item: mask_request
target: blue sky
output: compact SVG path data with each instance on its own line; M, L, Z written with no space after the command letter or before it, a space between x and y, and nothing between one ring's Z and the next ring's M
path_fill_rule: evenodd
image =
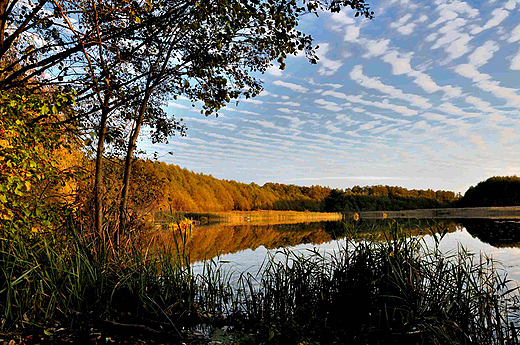
M298 29L312 35L318 48L318 65L311 65L303 56L289 57L285 71L281 71L275 66L262 76L265 91L258 97L225 107L218 117L205 117L184 98L169 104L168 112L184 119L189 128L187 137L173 137L168 145L140 145L149 152L157 151L163 161L220 178L260 184L271 182L302 185L319 185L337 188L378 184L425 189L430 188L465 192L468 187L491 176L519 174L520 152L520 0L467 2L459 1L423 1L394 0L377 2L368 1L375 13L374 20L354 18L354 13L347 10L337 14L321 13L319 17L304 16Z

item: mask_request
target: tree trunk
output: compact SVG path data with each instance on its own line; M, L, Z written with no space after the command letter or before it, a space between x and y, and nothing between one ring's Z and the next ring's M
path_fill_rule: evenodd
M128 202L128 193L131 171L132 156L134 151L136 147L136 143L144 117L151 94L153 90L147 90L147 91L141 105L135 127L131 134L128 145L127 152L125 159L125 164L123 180L123 186L121 196L120 208L119 213L119 227L115 237L116 243L119 244L120 235L124 232L124 225L126 217L126 210Z
M104 143L106 136L106 128L108 117L108 102L110 98L110 94L106 94L102 110L98 134L98 139L96 159L95 179L94 188L95 216L95 229L96 229L100 239L104 239L103 232L103 188L102 190L103 182L103 159Z
M7 18L8 12L7 14L7 9L9 2L9 0L0 0L0 47L3 47L5 34L5 30Z

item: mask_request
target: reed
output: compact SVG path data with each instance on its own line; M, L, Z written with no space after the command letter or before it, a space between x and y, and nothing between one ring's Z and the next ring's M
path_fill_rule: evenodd
M134 335L156 342L174 342L187 337L186 330L201 325L230 326L232 340L238 343L307 344L382 344L405 343L440 344L517 344L516 329L512 324L514 314L510 308L516 298L498 264L487 256L471 254L463 248L445 255L437 248L443 234L435 234L437 246L427 248L420 237L407 237L400 224L395 223L373 232L386 237L386 241L372 241L363 230L361 238L357 236L358 225L344 225L350 236L344 247L331 254L325 254L316 250L300 253L283 250L273 254L267 258L257 275L241 274L237 276L223 270L218 257L204 263L200 273L194 274L187 245L188 235L179 228L171 232L173 245L165 246L149 237L129 235L117 249L110 247L110 243L98 242L71 222L63 231L45 235L27 236L3 230L0 239L0 295L1 329L3 333L11 331L18 335L36 334L40 340L53 341L66 338L76 341L107 339L124 342Z
M253 343L293 344L308 343L333 344L398 344L517 344L516 329L511 323L512 311L507 308L517 302L505 276L496 262L484 255L476 255L461 248L450 254L442 254L438 247L442 234L436 234L437 245L432 248L425 245L421 238L407 238L399 224L394 222L385 242L371 241L348 241L345 247L328 256L314 250L303 254L283 251L269 257L257 277L243 276L238 289L240 302L235 302L244 309L237 311L236 326L241 333L254 334Z
M338 221L342 219L341 213L310 212L290 211L260 210L255 211L238 211L220 212L198 213L172 212L159 212L154 215L156 223L163 223L173 219L174 221L185 218L189 218L194 220L199 221L203 224L218 222L230 225L238 225L254 223L260 223L264 225L269 224L291 224L315 221Z
M100 337L107 333L115 337L125 337L134 333L149 333L146 337L168 336L174 339L183 337L179 330L183 327L194 327L210 316L217 316L223 313L223 301L218 297L227 295L219 290L225 288L223 271L211 266L217 263L207 262L204 276L194 275L180 243L178 252L141 242L142 236L129 236L116 250L107 243L98 241L70 224L66 231L36 236L27 236L11 231L2 231L0 238L0 295L1 333L15 332L19 336L37 337L51 341L68 337L77 341Z

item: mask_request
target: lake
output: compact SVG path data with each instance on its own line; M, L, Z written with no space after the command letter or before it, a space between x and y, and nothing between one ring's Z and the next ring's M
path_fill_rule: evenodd
M202 260L218 258L226 270L255 274L267 255L286 249L304 254L311 250L317 250L323 253L331 253L345 246L346 242L353 239L345 233L345 226L355 228L357 232L355 241L370 239L380 241L385 240L385 229L390 220L363 220L359 222L318 222L283 224L246 224L235 225L217 224L195 227L181 238L177 235L175 240L178 247L184 241L183 248L189 253L196 272L200 268ZM440 243L440 249L447 253L455 253L460 246L477 254L482 253L500 262L511 279L518 284L520 280L520 221L514 220L479 219L462 219L460 220L398 220L410 236L422 236L424 242L431 246L434 242L431 232L443 231L444 235ZM171 241L173 237L171 233L161 232L163 239Z

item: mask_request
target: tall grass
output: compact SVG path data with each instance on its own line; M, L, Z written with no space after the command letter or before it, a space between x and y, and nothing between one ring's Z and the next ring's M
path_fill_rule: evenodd
M62 232L36 236L24 236L8 231L2 231L0 242L0 294L1 330L19 333L36 332L51 339L66 328L70 338L80 340L100 334L104 337L125 333L146 334L146 338L164 342L171 342L184 336L186 328L207 324L232 326L235 342L257 344L263 343L284 344L384 344L403 343L440 344L516 344L515 328L511 326L510 297L514 297L508 289L508 282L495 262L489 258L469 253L462 248L448 255L441 253L437 246L427 248L422 240L405 236L401 226L394 223L386 241L370 241L366 237L356 240L354 236L333 254L323 254L316 250L306 253L282 251L267 258L257 276L242 274L237 278L222 269L217 259L205 263L200 274L194 274L186 247L186 233L176 237L174 247L162 247L148 237L131 235L115 250L106 243L101 243L71 224Z
M497 263L485 256L472 254L462 248L451 254L443 254L438 247L428 248L420 238L407 238L402 232L402 227L395 222L386 242L365 241L347 241L345 247L328 256L315 250L306 254L283 251L269 258L258 277L244 276L240 282L238 303L243 309L236 312L235 325L241 332L253 334L249 340L254 343L292 344L309 343L334 344L516 344L517 340L506 297L513 298L507 279L497 269Z
M238 211L216 212L201 213L181 212L157 212L154 216L155 222L166 222L173 219L175 221L185 218L184 217L199 221L203 224L214 223L224 223L230 225L239 225L252 223L271 224L293 224L306 222L323 221L340 221L342 218L342 213L295 211L256 210L258 211Z
M29 333L51 336L55 329L76 329L68 336L85 337L91 327L118 333L121 326L127 326L137 332L143 330L153 333L158 332L180 338L180 328L195 326L210 315L220 315L224 304L218 297L226 295L219 290L222 277L209 272L219 271L214 263L208 262L204 277L193 275L188 261L182 261L182 252L175 252L151 246L138 240L142 237L128 237L116 250L107 243L102 243L71 225L64 232L34 236L25 236L9 231L2 231L0 238L0 312L2 316L0 327L2 332L13 331L20 334Z

